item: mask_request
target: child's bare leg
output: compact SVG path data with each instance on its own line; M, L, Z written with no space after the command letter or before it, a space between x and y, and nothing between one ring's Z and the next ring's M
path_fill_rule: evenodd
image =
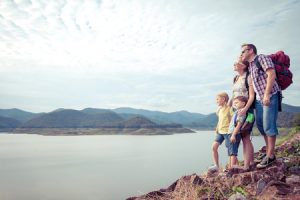
M230 157L230 168L231 168L235 165L237 165L237 156L233 155L231 156Z
M218 150L219 146L220 146L218 142L214 141L213 145L212 146L213 154L213 158L215 165L219 168L220 167L219 164L219 159Z

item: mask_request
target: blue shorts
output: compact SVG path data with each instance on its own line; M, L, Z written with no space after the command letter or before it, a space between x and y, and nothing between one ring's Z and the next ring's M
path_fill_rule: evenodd
M237 134L236 137L236 141L235 143L231 143L230 138L232 134L226 134L225 139L225 144L227 148L228 152L228 156L237 156L238 154L238 150L241 138L241 134Z
M217 133L215 140L217 142L221 145L225 139L225 144L227 148L228 152L228 156L237 156L238 152L238 150L241 138L241 135L239 134L236 135L236 141L235 143L231 143L230 139L231 135L232 134L221 134Z
M219 145L221 145L225 139L225 137L224 136L228 134L221 134L217 133L216 136L215 141L219 143Z
M276 124L278 113L279 93L275 93L277 94L272 95L270 99L270 105L268 106L264 106L261 101L256 100L255 109L256 117L256 121L257 127L262 135L272 136L276 136L278 133L277 125Z

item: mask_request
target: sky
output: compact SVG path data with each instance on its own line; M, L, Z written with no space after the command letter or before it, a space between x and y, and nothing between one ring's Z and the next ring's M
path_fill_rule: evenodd
M0 0L0 109L17 108L31 112L49 112L58 108L81 109L89 107L111 109L122 107L129 107L167 112L185 111L207 114L217 110L215 99L217 93L224 91L230 94L234 75L233 64L239 55L242 43L252 43L256 45L259 54L271 54L281 49L290 56L294 82L287 90L283 91L283 102L295 106L300 106L300 36L300 1L261 0L244 1L236 0L226 1L208 0L85 0Z

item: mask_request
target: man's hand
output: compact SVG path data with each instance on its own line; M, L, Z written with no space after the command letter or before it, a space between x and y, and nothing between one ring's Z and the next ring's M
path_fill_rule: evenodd
M265 106L269 106L270 104L270 95L265 94L263 100L263 105Z

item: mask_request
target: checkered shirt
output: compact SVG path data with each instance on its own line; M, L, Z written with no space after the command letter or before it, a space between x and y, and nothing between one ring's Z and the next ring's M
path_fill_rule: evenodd
M265 72L270 68L274 68L275 71L274 65L272 61L268 56L264 55L260 54L262 55L258 55L258 60L260 63L263 69L263 72L261 69L260 71L257 65L256 67L255 61L256 57L252 62L250 62L249 68L251 76L252 77L254 90L257 96L256 97L257 99L262 101L264 96L265 91L267 82L267 75ZM275 81L273 86L272 87L271 91L271 95L276 94L280 89L276 81Z

